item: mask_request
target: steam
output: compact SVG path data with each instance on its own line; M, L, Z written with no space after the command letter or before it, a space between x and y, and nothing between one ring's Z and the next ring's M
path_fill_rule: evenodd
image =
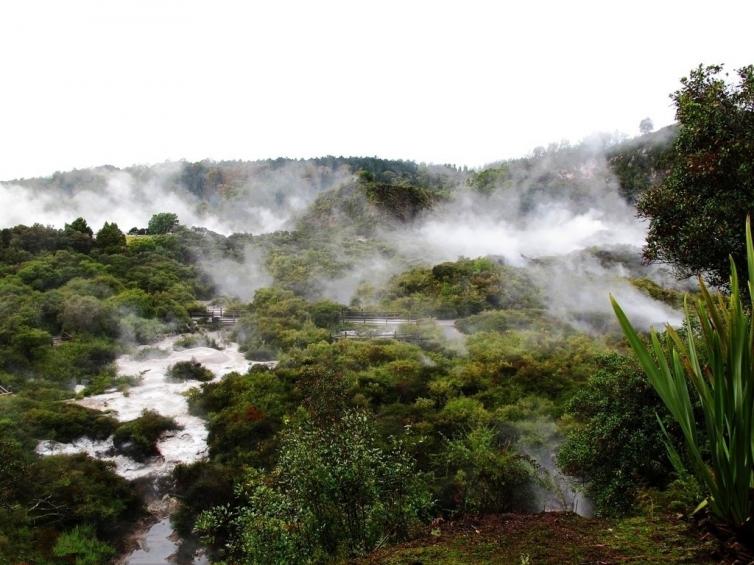
M679 322L679 313L633 288L626 277L647 276L666 285L673 280L668 271L640 265L640 249L646 237L646 224L636 218L634 209L621 195L604 153L611 141L600 136L576 146L562 144L535 151L532 156L504 164L505 170L495 185L481 192L465 184L466 176L456 169L431 166L424 173L451 187L451 198L410 223L377 226L371 242L348 229L349 217L322 219L327 228L327 251L343 269L337 276L319 276L312 286L316 295L347 304L383 286L390 277L416 264L433 264L465 257L493 256L507 264L526 269L543 294L552 314L580 329L600 332L612 317L608 296L612 292L641 327ZM183 224L198 225L222 234L241 233L263 234L296 227L296 222L321 194L353 181L353 172L346 166L336 168L327 159L303 161L226 162L217 167L198 164L172 163L121 170L110 167L54 175L50 178L0 184L0 226L36 223L60 226L81 215L95 228L106 221L116 221L124 231L133 226L145 226L152 214L163 211L175 212ZM222 293L250 301L257 289L273 284L265 267L267 247L255 239L231 257L217 248L199 261ZM619 250L623 259L608 264L592 253L592 249Z
M611 173L603 152L604 145L584 144L576 147L554 146L534 157L509 164L507 178L498 184L490 194L482 194L468 188L458 190L454 199L433 213L408 234L416 249L430 250L438 260L452 260L460 256L472 257L490 255L503 256L508 264L523 266L532 258L563 255L589 247L628 244L640 247L644 241L647 227L635 217L635 211L620 195L617 182Z
M242 259L238 260L227 257L210 256L202 259L200 263L204 271L209 275L220 292L224 295L240 298L245 301L251 301L257 289L270 286L273 281L272 276L266 270L261 250L248 244L244 249Z
M551 315L582 331L601 333L617 325L608 295L613 294L637 327L647 329L651 326L662 326L667 323L677 326L683 322L681 313L662 302L653 299L632 286L626 278L648 275L652 272L645 269L631 270L624 264L619 262L606 267L590 252L577 252L529 264L526 269L547 298L547 306ZM639 249L633 248L637 256Z
M106 221L115 222L125 231L133 227L145 227L153 214L167 211L176 213L183 224L201 226L222 234L241 233L267 233L286 228L295 216L305 210L318 194L350 178L351 174L347 168L334 168L304 161L224 163L222 179L213 177L204 163L191 165L183 162L166 163L148 167L137 167L121 170L110 167L56 174L49 178L0 183L0 227L37 223L61 228L77 217L83 217L95 230Z
M643 266L640 260L640 249L646 237L647 224L636 217L634 208L622 198L603 152L604 144L586 144L575 147L555 146L533 158L510 164L508 179L495 188L491 194L480 194L469 189L458 189L456 197L407 230L384 233L384 237L404 253L433 263L465 257L492 256L500 258L507 264L524 268L540 288L552 315L581 330L599 332L614 324L609 295L613 293L640 328L681 323L680 313L634 288L626 278L644 276L670 283L669 270ZM587 250L592 249L619 250L625 261L606 265Z
M391 277L402 270L400 262L394 259L389 259L377 254L373 254L355 263L342 276L318 281L321 295L330 300L343 304L351 304L357 295L368 296L386 284Z

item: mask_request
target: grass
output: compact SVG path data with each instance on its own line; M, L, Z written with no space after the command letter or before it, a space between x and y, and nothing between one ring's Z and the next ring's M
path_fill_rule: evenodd
M442 565L469 565L494 563L520 565L599 564L635 563L643 565L681 563L704 565L719 562L712 555L713 547L701 541L687 524L669 516L637 517L621 520L586 519L570 513L543 513L539 514L512 514L485 516L475 520L467 519L462 522L442 524L427 534L410 542L380 550L357 562L362 564L405 565L433 564Z

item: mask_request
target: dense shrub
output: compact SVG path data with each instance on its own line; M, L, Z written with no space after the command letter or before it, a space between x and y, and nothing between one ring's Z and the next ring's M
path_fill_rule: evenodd
M637 493L642 486L664 486L670 481L672 468L666 456L664 440L655 414L660 414L666 426L672 429L669 415L637 364L628 358L617 354L610 354L601 359L599 369L569 402L565 412L576 422L559 451L559 462L566 472L588 480L590 494L594 500L599 514L618 515L633 510Z
M272 463L278 444L276 435L280 428L285 414L293 409L294 403L290 385L278 376L262 366L256 366L246 376L235 373L228 374L220 381L204 384L200 389L189 392L189 404L191 412L207 417L209 430L208 442L212 460L229 466L254 465L268 465Z
M151 410L145 410L139 418L120 424L113 435L114 446L120 452L138 461L142 461L152 456L160 455L156 445L160 437L166 432L180 429L172 418L165 417Z
M234 503L234 481L241 475L241 470L236 467L207 461L201 461L188 465L178 465L173 472L173 478L175 482L175 495L181 503L178 509L171 517L171 523L179 534L187 536L192 533L196 517L203 512L211 509L216 506L228 505Z
M118 424L113 418L97 410L88 409L74 404L59 402L53 404L27 401L22 403L23 411L20 418L29 435L36 439L47 439L65 443L84 436L94 439L104 439L110 436Z
M63 558L67 562L72 560L77 565L99 565L107 561L115 555L115 549L97 539L93 526L76 526L72 530L62 533L58 538L53 549L53 554L57 557Z
M455 262L442 263L431 267L418 267L397 275L391 279L382 297L384 307L410 312L414 315L432 315L442 318L456 318L478 313L486 309L538 307L540 299L534 287L520 270L499 265L488 259L460 259Z
M441 489L440 500L443 509L471 513L503 512L522 509L524 502L531 497L530 487L535 473L533 465L513 449L508 435L490 426L478 424L466 433L456 438L447 441L443 452L438 455L438 467L443 479L440 484Z
M176 363L169 368L168 373L171 378L182 381L191 380L195 380L204 382L211 381L215 376L212 372L197 361L193 359L189 361L181 361Z
M313 316L321 326L326 326L332 322L334 315L332 306L321 302L311 311L308 303L290 291L272 288L258 290L250 307L250 313L243 315L235 332L248 358L256 360L271 360L282 350L294 347L303 347L329 338L330 332L312 321Z
M423 479L415 473L413 463L398 444L381 449L373 425L365 414L351 411L327 428L320 428L307 421L292 425L285 433L277 466L268 478L256 471L249 473L237 492L244 504L232 513L222 507L203 514L197 528L211 539L214 532L230 528L233 532L229 545L230 559L252 563L314 563L328 556L346 557L366 553L385 539L402 539L420 523L430 505L430 497Z

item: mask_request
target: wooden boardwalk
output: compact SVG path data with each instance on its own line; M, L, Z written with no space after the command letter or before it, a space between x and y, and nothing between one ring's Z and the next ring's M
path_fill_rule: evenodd
M190 314L192 320L196 322L212 323L219 324L223 326L231 326L235 325L240 317L240 315L238 311L234 309L227 309L221 306L212 306L208 305L204 311L192 311Z
M380 325L403 324L416 324L419 320L415 318L408 313L403 312L385 311L364 311L360 310L344 309L341 313L340 319L341 323L346 324Z
M0 386L0 396L7 396L13 394L10 390L5 387L1 385Z
M340 323L348 329L341 329L333 334L333 338L339 340L347 339L352 340L386 340L390 339L417 343L427 341L425 337L417 333L411 333L404 331L399 331L399 328L405 325L418 325L419 320L404 312L384 311L369 311L345 309L341 312ZM358 326L362 328L354 329Z
M391 332L383 332L362 334L352 331L345 330L337 332L333 335L334 339L339 340L359 340L363 341L368 340L395 340L414 343L420 343L429 340L425 337L417 334L406 334L395 331Z

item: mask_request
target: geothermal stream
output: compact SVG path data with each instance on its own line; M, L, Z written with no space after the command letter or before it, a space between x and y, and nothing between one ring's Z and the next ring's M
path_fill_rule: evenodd
M161 455L141 463L115 453L112 438L96 441L85 438L66 444L49 441L40 442L36 451L43 455L79 453L86 453L92 457L114 463L118 474L129 480L140 479L150 481L158 494L160 479L167 477L178 464L195 462L204 459L208 454L207 438L208 432L203 419L189 414L185 393L199 384L195 381L182 382L171 380L167 374L169 367L180 361L196 360L214 373L216 382L229 372L245 373L253 363L246 360L235 343L224 342L219 332L205 335L223 345L222 350L204 346L175 348L176 341L182 336L173 336L151 345L138 347L133 354L123 355L116 360L117 374L139 377L139 382L124 392L114 390L81 399L77 403L86 407L110 412L121 422L139 417L144 410L153 410L164 416L173 418L182 429L164 434L156 445ZM150 512L157 521L136 539L140 547L119 561L124 565L142 565L168 562L178 552L180 541L172 530L169 517L174 502L168 496L158 497L148 502ZM198 565L209 563L203 555L187 561Z
M156 445L161 455L141 463L115 452L112 436L106 440L79 439L69 443L41 441L36 451L42 455L85 453L97 459L114 462L117 473L128 480L147 480L158 494L161 479L167 478L178 464L195 462L204 459L208 453L207 439L208 433L204 420L189 413L185 392L200 385L195 381L172 381L167 374L169 367L180 361L196 360L214 373L216 382L229 372L245 373L254 362L247 361L235 343L223 342L222 334L212 333L205 336L223 345L222 350L204 346L176 348L176 341L182 336L173 336L151 345L138 347L132 354L122 355L115 361L118 374L138 377L139 381L125 391L111 390L75 401L82 406L109 412L121 422L138 418L144 410L153 410L164 416L173 418L182 429L164 434ZM536 509L548 511L570 510L586 516L591 515L591 505L573 480L560 472L554 460L558 439L553 422L535 421L524 433L519 445L523 452L534 460L547 477L547 484L537 488ZM155 521L137 537L138 548L118 561L122 565L148 565L175 560L180 548L180 540L172 529L169 518L176 502L167 495L162 497L158 495L146 502ZM436 321L447 341L464 349L465 337L455 328L453 320ZM380 320L383 330L392 334L403 321ZM208 564L205 556L181 558L180 563Z
M518 445L519 450L531 459L538 469L539 482L534 485L531 511L557 512L568 511L584 517L592 517L594 512L593 502L585 493L585 485L575 478L563 473L557 463L557 453L563 439L554 420L548 417L541 417L518 424L517 428L520 434Z

